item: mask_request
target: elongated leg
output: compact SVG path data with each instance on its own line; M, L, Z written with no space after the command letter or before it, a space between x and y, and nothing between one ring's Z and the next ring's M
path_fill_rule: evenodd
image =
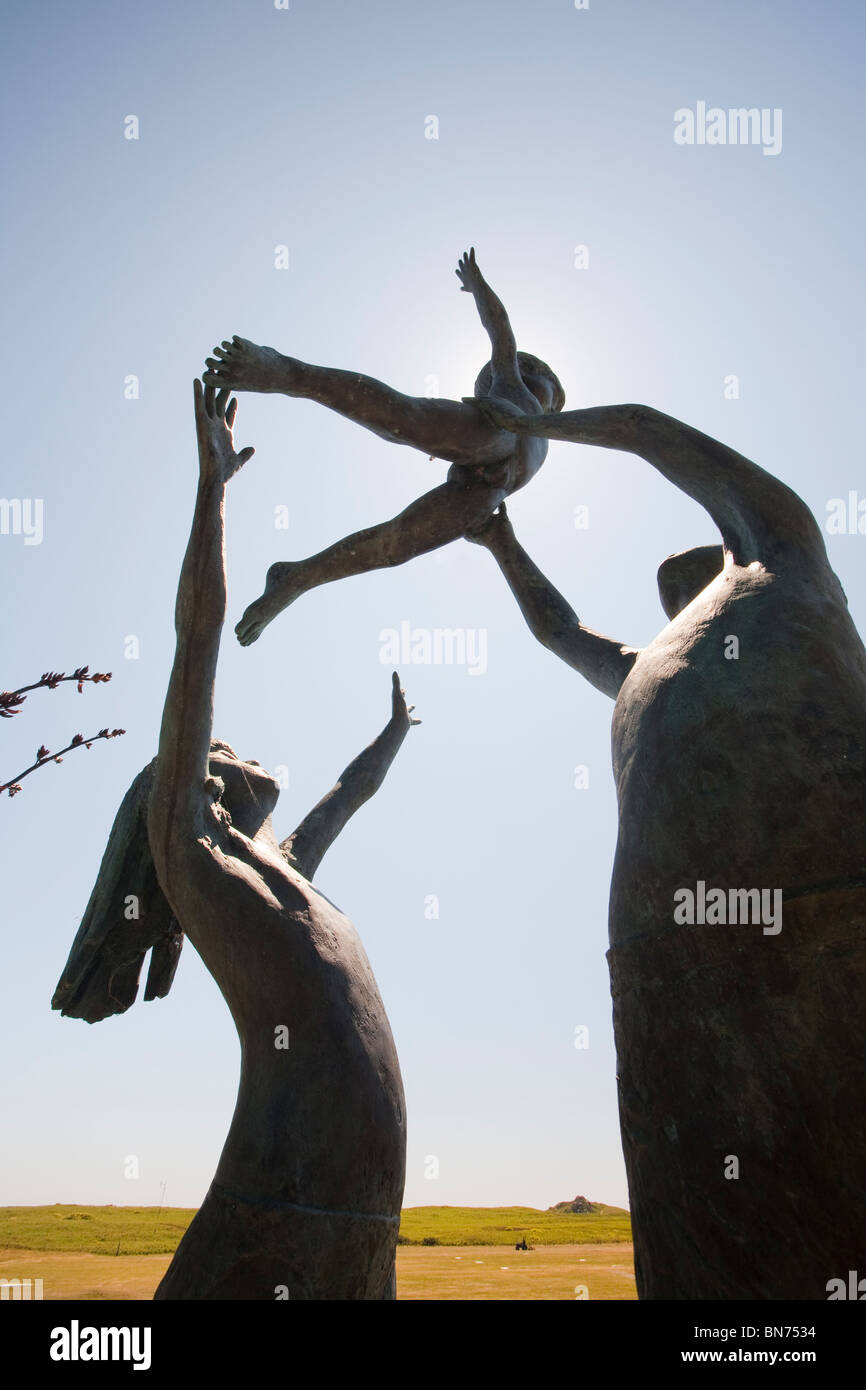
M346 537L318 554L300 561L275 563L268 569L264 594L248 607L235 630L241 644L246 646L256 640L269 622L305 592L320 585L376 569L400 565L462 537L466 530L481 524L505 498L505 490L481 482L465 484L452 480L426 494L389 521Z

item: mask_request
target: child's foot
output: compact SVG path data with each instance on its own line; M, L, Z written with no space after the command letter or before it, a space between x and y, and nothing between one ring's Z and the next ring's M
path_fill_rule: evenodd
M214 356L206 359L207 370L203 374L204 383L220 388L261 392L283 392L292 388L294 359L286 357L274 349L258 345L235 335L231 342L225 341L214 349Z
M304 586L299 580L298 572L303 568L303 562L278 562L270 567L267 573L264 594L246 609L235 629L240 644L244 646L252 644L274 618L304 592Z

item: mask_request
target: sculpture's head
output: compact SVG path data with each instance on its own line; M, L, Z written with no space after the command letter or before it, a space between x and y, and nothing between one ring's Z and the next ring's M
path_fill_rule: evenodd
M228 813L234 828L251 839L256 837L266 826L276 806L280 790L277 782L256 760L242 761L228 744L213 739L210 746L209 771L219 803Z
M522 379L527 388L537 399L542 413L557 412L561 411L565 402L564 390L557 376L547 364L532 354L520 351L517 356ZM493 376L491 361L482 368L474 386L474 394L477 399L491 395Z
M668 618L673 619L721 573L724 563L724 551L722 545L704 545L669 556L658 569L657 578L661 603Z

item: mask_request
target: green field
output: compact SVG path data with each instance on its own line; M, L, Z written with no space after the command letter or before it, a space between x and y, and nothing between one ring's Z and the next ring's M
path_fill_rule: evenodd
M195 1209L99 1206L56 1205L37 1207L0 1207L0 1248L109 1255L129 1255L172 1254L195 1214Z
M52 1206L0 1208L0 1248L108 1255L149 1255L172 1254L196 1212L192 1209L138 1207L56 1205ZM404 1209L399 1233L404 1246L435 1242L445 1246L514 1246L524 1235L529 1244L546 1246L630 1242L631 1230L628 1211L597 1203L599 1210L591 1215L543 1211L525 1207L495 1208L429 1207Z
M524 1207L474 1208L452 1207L423 1207L403 1209L400 1230L401 1240L411 1244L420 1244L426 1239L450 1246L514 1246L524 1235L528 1244L549 1246L591 1243L628 1242L632 1239L629 1212L599 1203L594 1214L579 1214L540 1210Z

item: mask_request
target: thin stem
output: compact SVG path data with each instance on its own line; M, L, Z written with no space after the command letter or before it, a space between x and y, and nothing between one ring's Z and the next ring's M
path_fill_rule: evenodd
M110 739L125 734L125 729L115 729L110 731L106 728L101 730L96 734L87 738L79 734L75 735L69 745L54 754L40 748L37 755L37 760L29 767L5 784L0 785L0 793L7 791L11 797L21 790L20 783L24 778L34 771L52 761L57 762L62 761L62 756L75 748L83 746L89 749L92 743L101 739Z
M73 681L77 683L79 693L82 693L84 682L103 683L111 680L111 673L89 673L89 668L85 665L69 675L50 671L43 674L39 681L19 688L13 691L0 691L0 717L10 718L19 711L27 693L39 688L55 689L59 683Z

